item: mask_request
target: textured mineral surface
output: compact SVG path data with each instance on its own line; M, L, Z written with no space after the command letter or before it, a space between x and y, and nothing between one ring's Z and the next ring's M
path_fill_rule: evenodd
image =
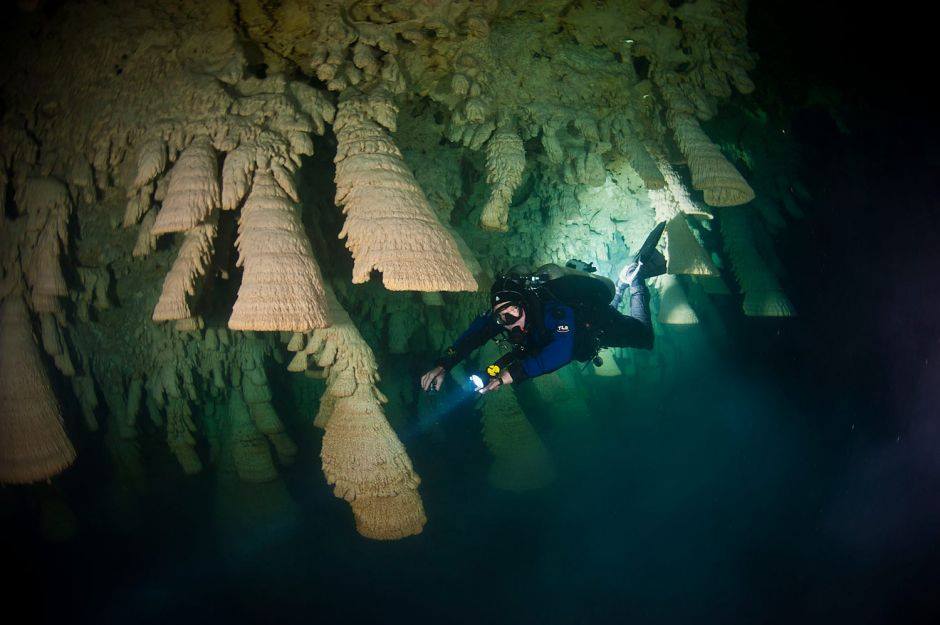
M743 0L582 2L521 0L435 1L89 0L36 8L27 3L0 47L0 255L2 311L1 412L0 482L30 482L54 477L76 458L65 430L102 431L117 473L130 481L167 468L153 458L170 450L183 472L228 471L247 482L273 481L299 454L291 434L313 422L322 429L322 470L337 496L350 502L361 534L383 540L419 533L426 521L413 464L396 432L419 406L407 367L440 351L481 307L493 276L511 266L582 259L613 276L656 222L665 221L669 274L653 286L658 328L698 323L709 297L740 291L747 316L789 316L794 312L778 278L772 236L799 214L804 192L785 154L758 122L743 125L732 142L715 116L734 97L745 120L754 58L747 48ZM552 479L551 460L516 398L505 396L482 406L484 439L494 454L493 483L516 490L537 487ZM637 367L632 354L621 353L596 372L599 377L627 375ZM667 367L668 348L643 366ZM165 439L164 451L144 442Z

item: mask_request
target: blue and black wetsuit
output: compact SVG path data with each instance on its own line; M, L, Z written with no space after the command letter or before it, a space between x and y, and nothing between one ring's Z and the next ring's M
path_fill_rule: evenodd
M508 340L515 345L508 369L515 383L557 370L576 358L587 359L595 352L597 346L653 349L653 336L649 310L649 292L643 281L636 281L630 288L630 315L621 314L612 306L590 313L589 319L578 319L572 307L555 301L541 302L537 305L538 310L530 311L531 306L526 309L528 318L524 332L516 330L508 333ZM448 370L465 359L468 355L501 332L507 333L496 321L492 312L488 311L478 316L436 363Z

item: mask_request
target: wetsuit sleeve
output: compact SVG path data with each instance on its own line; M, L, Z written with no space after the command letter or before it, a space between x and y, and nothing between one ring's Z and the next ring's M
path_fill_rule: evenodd
M552 311L546 311L545 320L546 328L550 334L552 340L536 354L518 360L509 366L509 371L514 383L554 371L569 363L573 359L576 332L574 316L570 307L562 306Z
M469 354L495 336L499 331L499 326L495 321L491 312L487 311L476 318L467 329L458 338L453 345L446 350L445 354L438 359L435 364L449 370L457 364L464 360Z

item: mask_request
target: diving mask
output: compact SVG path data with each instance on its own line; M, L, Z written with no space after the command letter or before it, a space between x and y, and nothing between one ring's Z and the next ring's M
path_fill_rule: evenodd
M522 306L514 302L504 302L493 310L495 320L498 325L505 327L511 326L520 320L522 316ZM519 313L515 314L507 310L505 310L510 307L515 307L519 309Z

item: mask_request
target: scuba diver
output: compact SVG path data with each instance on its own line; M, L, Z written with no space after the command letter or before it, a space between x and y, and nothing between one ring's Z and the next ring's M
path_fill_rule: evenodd
M649 309L649 292L644 280L666 273L666 259L656 248L665 226L664 221L655 227L630 263L621 270L616 285L609 278L592 275L596 270L592 264L570 259L564 267L549 263L530 273L519 267L497 277L491 289L491 309L478 316L469 327L421 379L421 387L426 392L439 390L449 370L486 342L503 332L513 349L485 369L489 380L477 388L478 393L487 393L503 385L516 383L557 370L573 360L601 364L597 351L604 347L629 347L652 350L654 340ZM630 311L627 316L617 310L628 288L630 293Z

